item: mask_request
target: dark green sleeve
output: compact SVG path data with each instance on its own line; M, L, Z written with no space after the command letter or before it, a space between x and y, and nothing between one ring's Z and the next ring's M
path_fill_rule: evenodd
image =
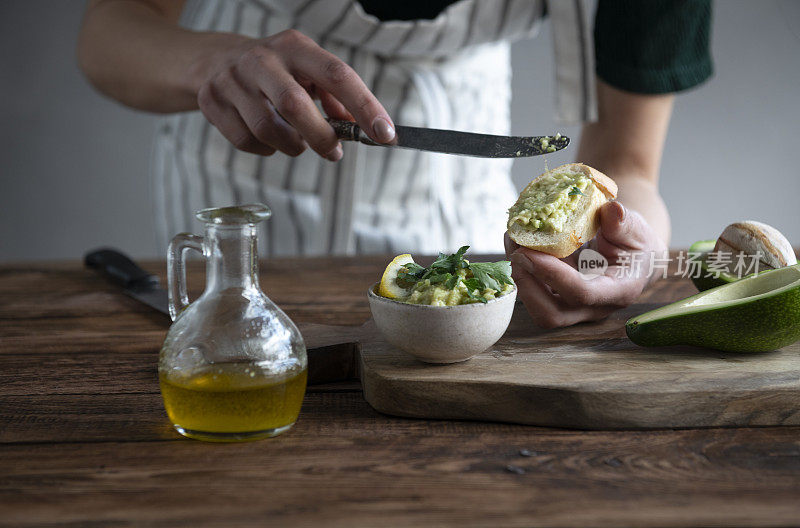
M713 69L710 51L711 0L599 0L595 20L594 36L595 42L596 72L599 78L618 89L637 93L654 94L677 92L699 85L712 75Z

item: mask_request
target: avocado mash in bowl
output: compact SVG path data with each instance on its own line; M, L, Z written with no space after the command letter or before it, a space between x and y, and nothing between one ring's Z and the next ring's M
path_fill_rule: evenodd
M467 285L472 277L470 272L466 269L457 271L458 283L454 288L449 288L443 282L433 283L428 279L418 281L411 289L407 296L398 300L405 303L438 306L454 306L482 302L477 299L482 298L488 302L508 293L514 289L513 283L506 283L501 285L499 291L489 287L478 286L471 289Z
M378 328L389 343L422 361L430 363L450 363L463 361L489 348L502 336L511 320L517 291L510 276L510 264L506 261L491 263L473 263L463 258L468 246L451 255L440 254L431 266L424 267L414 263L409 254L398 256L389 265L381 281L370 287L368 297L373 318Z

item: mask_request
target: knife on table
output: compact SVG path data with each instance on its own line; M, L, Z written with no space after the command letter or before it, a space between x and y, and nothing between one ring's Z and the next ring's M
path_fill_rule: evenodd
M123 292L138 301L165 314L169 318L168 292L160 287L160 280L157 276L149 274L124 254L116 250L108 248L102 248L87 253L84 257L84 263L87 267L95 269L103 274L113 283L123 288Z
M395 147L477 157L496 158L514 158L535 156L554 152L566 148L571 141L568 137L557 134L550 136L535 136L527 137L490 135L448 130L402 126L395 126L396 136L392 143L388 144L377 143L367 136L355 122L328 119L339 139L346 141L356 141L372 146Z
M342 336L341 342L331 343L328 335L333 327L321 325L299 325L307 347L308 365L308 374L307 383L310 385L358 379L359 346L354 335L349 335L353 327L335 327ZM102 248L87 253L84 257L85 265L98 271L114 284L121 287L124 293L136 300L166 315L166 321L170 320L167 290L162 288L158 277L147 272L126 255L119 251L111 248Z

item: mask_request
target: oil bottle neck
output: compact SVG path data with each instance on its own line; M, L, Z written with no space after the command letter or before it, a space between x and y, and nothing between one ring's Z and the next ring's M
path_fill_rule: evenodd
M258 272L257 233L255 225L250 224L221 226L207 224L205 233L206 273L206 290L216 290L239 289L246 290L259 289Z

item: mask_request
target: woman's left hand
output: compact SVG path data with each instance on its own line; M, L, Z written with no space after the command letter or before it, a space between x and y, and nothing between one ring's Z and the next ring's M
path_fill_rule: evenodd
M512 276L518 288L518 295L535 323L544 328L554 328L605 318L613 312L634 302L649 283L661 276L652 270L651 261L660 264L668 255L666 245L641 215L634 211L627 210L617 201L607 203L600 209L601 225L596 237L584 246L599 252L609 263L604 274L591 277L578 271L578 261L582 248L564 259L519 246L505 235L506 253L512 264Z

